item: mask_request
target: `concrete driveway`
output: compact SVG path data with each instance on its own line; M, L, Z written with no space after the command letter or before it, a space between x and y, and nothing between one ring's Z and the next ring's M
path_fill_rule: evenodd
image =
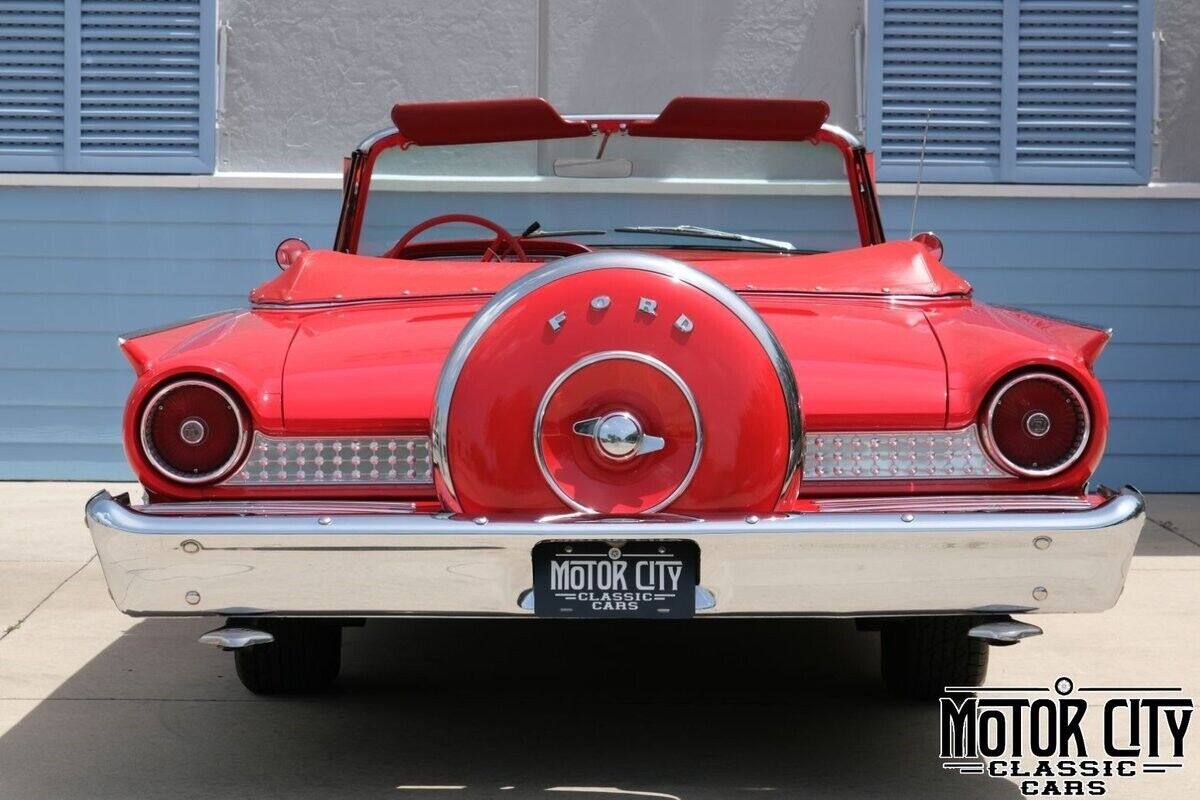
M342 681L336 694L318 699L260 699L241 690L229 655L194 643L212 620L131 620L114 611L80 517L83 503L97 485L11 482L0 489L0 684L0 798L240 797L569 798L1020 797L1018 787L1007 780L950 773L940 767L937 708L887 700L876 675L877 640L846 622L716 621L688 625L390 621L347 630ZM1047 635L1011 648L993 650L989 685L1048 686L1062 674L1082 685L1182 686L1191 698L1200 694L1200 496L1152 497L1151 515L1120 604L1106 614L1040 618ZM1179 771L1108 784L1113 797L1200 798L1200 760Z

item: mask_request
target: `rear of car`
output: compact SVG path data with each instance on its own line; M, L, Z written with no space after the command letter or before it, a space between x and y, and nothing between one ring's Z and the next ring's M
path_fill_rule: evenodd
M235 651L241 678L255 692L323 689L337 674L341 627L372 616L665 619L847 616L882 632L884 677L895 692L920 698L983 681L989 645L1010 644L1041 631L1012 614L1101 611L1117 602L1144 517L1144 503L1134 489L1087 491L1105 444L1108 410L1092 368L1110 332L976 302L967 283L942 265L930 241L884 243L865 153L853 139L823 123L828 108L813 102L679 98L655 118L566 119L538 100L397 106L396 129L372 138L352 156L335 252L290 249L281 275L253 291L251 308L124 338L122 346L138 374L125 415L125 446L148 502L98 493L85 511L115 603L131 615L210 615L229 619L202 640ZM552 171L619 179L619 141L650 139L652 159L627 159L630 173L662 167L663 147L680 140L825 146L843 171L844 221L857 241L838 250L688 224L545 231L536 222L520 234L485 218L462 213L435 216L398 236L386 227L391 196L374 170L398 153L469 144L542 141L577 149L552 158ZM414 242L428 228L467 223L491 232L487 237Z

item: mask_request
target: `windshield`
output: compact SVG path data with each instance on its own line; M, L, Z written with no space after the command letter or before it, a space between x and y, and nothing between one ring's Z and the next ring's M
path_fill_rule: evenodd
M666 247L811 253L858 247L861 239L842 154L836 147L805 142L755 142L600 136L540 141L388 149L379 154L372 171L357 252L368 255L386 254L407 230L432 216L464 213L486 217L516 235L538 222L538 235L576 241L589 247ZM493 233L470 225L447 224L421 237L420 241L454 239L492 239Z

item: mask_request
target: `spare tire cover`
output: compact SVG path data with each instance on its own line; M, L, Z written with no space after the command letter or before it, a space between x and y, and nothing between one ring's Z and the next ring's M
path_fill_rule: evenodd
M803 440L798 392L788 358L762 319L735 293L715 279L681 262L644 253L606 252L571 256L533 271L504 288L471 319L449 353L437 385L432 421L434 473L440 497L448 508L470 514L577 512L626 515L667 510L678 513L773 510L794 484Z

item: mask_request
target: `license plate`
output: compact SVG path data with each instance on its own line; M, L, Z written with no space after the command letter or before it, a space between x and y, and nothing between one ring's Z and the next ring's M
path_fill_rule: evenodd
M695 609L695 592L699 571L699 546L692 541L635 541L614 543L598 541L549 541L536 544L532 552L535 614L540 617L577 618L691 618Z

